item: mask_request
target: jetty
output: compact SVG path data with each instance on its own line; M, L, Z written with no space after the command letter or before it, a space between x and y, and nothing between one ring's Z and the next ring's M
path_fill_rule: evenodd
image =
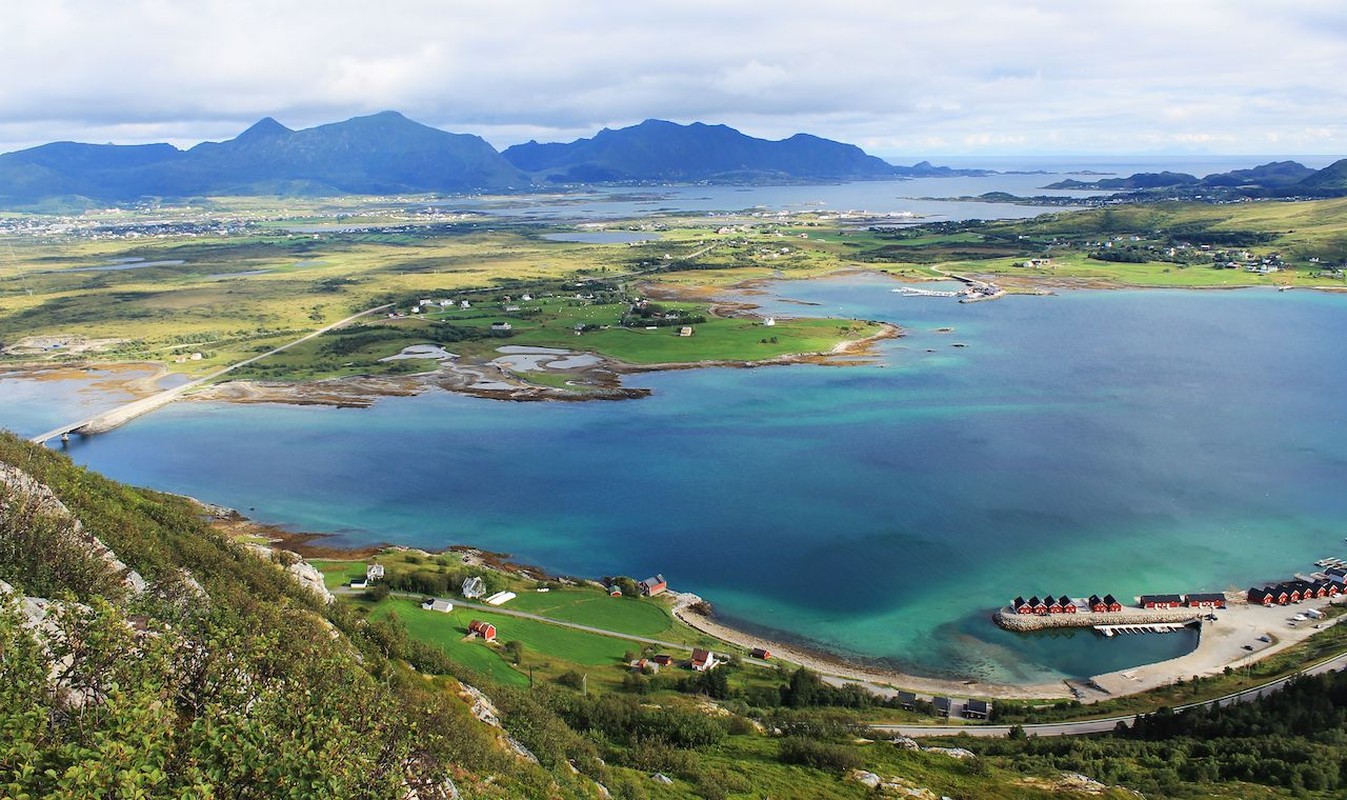
M1073 614L1033 615L1018 614L1009 608L1002 608L995 613L994 620L998 626L1010 631L1023 632L1063 628L1108 628L1114 632L1103 634L1111 636L1127 628L1126 633L1140 633L1149 628L1159 630L1161 626L1167 626L1171 630L1202 619L1212 612L1208 609L1187 608L1143 609L1136 608L1113 612L1082 612Z
M931 290L907 287L890 290L898 294L905 296L942 297L952 298L960 296L963 292L955 291L949 291Z

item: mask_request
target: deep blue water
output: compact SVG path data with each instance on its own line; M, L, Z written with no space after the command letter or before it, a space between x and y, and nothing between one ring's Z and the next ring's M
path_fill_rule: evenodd
M895 295L885 278L856 276L768 287L782 298L818 303L765 302L772 314L840 314L897 321L910 335L882 345L876 363L844 368L810 366L698 370L634 376L630 382L656 390L649 399L616 403L504 403L435 392L412 398L386 398L369 410L181 403L70 448L73 459L117 478L235 506L262 520L339 534L342 542L389 541L432 548L467 542L574 575L664 573L676 588L699 592L735 621L922 672L1024 681L1093 674L1178 654L1192 643L1187 637L1014 636L988 623L990 611L1016 595L1214 591L1287 575L1328 554L1342 555L1347 525L1347 407L1340 344L1347 331L1347 297L1301 291L1095 291L971 304Z

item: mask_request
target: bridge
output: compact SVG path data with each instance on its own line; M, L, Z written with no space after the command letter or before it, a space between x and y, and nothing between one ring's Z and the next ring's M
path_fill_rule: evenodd
M209 374L172 388L81 420L62 425L30 438L33 443L43 444L52 439L59 437L64 441L72 433L91 435L109 431L135 418L167 405L192 390L215 380L233 371L302 343L368 315L391 308L394 304L385 304L358 313L317 330L263 353L224 367Z

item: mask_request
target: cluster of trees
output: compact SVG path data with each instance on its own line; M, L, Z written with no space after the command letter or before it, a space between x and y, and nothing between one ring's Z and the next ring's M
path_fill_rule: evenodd
M381 584L392 590L439 596L459 592L465 580L474 576L481 577L487 594L492 594L507 588L506 582L498 573L468 568L462 565L450 566L439 564L429 564L424 567L413 566L409 569L395 568L390 569Z
M980 741L967 746L985 755L1008 757L1021 770L1047 769L1079 771L1106 782L1123 784L1145 793L1184 798L1211 796L1213 785L1241 783L1261 784L1308 796L1339 796L1347 786L1347 675L1335 673L1297 679L1278 692L1252 703L1220 707L1201 705L1176 713L1166 709L1136 719L1132 725L1120 724L1117 732L1102 738L1065 737L1046 739Z
M683 309L667 309L662 305L654 303L632 306L620 320L620 324L625 327L643 327L654 326L658 327L690 325L703 323L707 320L704 315L692 313Z

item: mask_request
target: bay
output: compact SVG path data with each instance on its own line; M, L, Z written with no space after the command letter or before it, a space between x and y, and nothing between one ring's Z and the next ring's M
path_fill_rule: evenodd
M384 541L434 548L465 542L578 576L664 573L676 588L702 593L732 622L920 673L1016 682L1089 675L1178 654L1192 641L1175 637L1012 636L989 624L990 611L1016 595L1214 591L1287 576L1323 555L1340 554L1347 521L1347 414L1337 343L1347 331L1347 297L1302 291L1083 291L974 304L896 295L879 275L771 285L748 297L778 315L807 313L892 320L909 335L881 345L872 364L848 367L716 368L636 376L655 396L621 403L503 403L436 392L382 400L368 410L184 402L69 448L73 459L116 478L231 505L265 521L334 533L348 545Z

